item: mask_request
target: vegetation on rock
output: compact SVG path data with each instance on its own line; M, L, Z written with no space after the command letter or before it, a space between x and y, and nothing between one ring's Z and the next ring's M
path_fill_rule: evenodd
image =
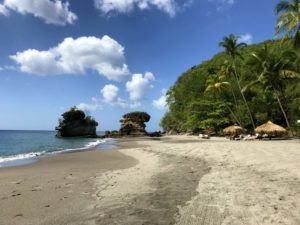
M145 122L149 122L151 118L151 116L145 112L130 112L132 113L128 113L124 115L123 116L124 119L131 118L129 119L137 120Z
M56 127L58 137L76 137L80 136L91 137L95 137L96 135L96 128L98 124L92 117L88 116L86 116L84 112L80 110L73 106L70 110L62 114L62 119L59 120L59 125L60 126Z
M147 134L147 133L145 129L146 125L144 124L149 121L151 117L150 115L144 112L133 112L123 115L123 119L119 122L121 122L120 135L125 136L129 135L134 136L143 136Z

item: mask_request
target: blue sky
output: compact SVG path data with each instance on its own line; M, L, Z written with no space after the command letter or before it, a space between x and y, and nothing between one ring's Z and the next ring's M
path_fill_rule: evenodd
M75 1L30 0L0 0L0 102L1 106L0 119L0 129L20 129L53 130L57 123L58 117L66 110L74 105L88 111L100 124L98 130L119 129L119 120L124 113L138 110L147 111L152 117L147 130L157 130L160 119L166 110L164 106L164 90L173 85L179 75L191 67L208 59L221 50L218 44L223 36L233 33L240 36L250 44L274 38L275 20L274 7L278 1L272 0L196 0L192 1L174 0L97 0Z

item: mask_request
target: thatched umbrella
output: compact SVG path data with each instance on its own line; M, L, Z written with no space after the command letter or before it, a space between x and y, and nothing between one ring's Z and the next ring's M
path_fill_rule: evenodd
M283 136L287 134L287 130L284 128L271 122L272 121L268 121L268 122L260 126L255 129L255 132L261 134L259 135L263 135L265 134L269 136Z
M230 126L224 129L223 132L226 136L235 136L245 133L245 129L244 129L241 127L237 125L233 125L231 126Z

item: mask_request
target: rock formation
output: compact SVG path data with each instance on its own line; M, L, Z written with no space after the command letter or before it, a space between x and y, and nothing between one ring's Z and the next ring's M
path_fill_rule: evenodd
M96 128L99 124L93 119L89 116L86 116L84 112L80 110L78 110L75 106L68 111L62 114L62 119L59 120L59 125L60 126L56 127L57 132L56 136L59 137L97 137L96 132Z
M150 115L144 112L133 112L124 115L122 120L120 120L121 126L121 127L119 132L121 136L143 136L147 135L147 131L146 133L145 128L146 127L145 123L149 121L151 117L150 116Z

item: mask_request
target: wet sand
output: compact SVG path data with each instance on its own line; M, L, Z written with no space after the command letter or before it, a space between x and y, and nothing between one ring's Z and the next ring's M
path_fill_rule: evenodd
M0 225L18 225L61 224L85 224L87 216L92 212L86 208L94 201L95 185L95 181L100 174L117 169L124 169L136 165L138 161L117 151L111 150L99 150L93 151L75 152L55 155L41 158L37 163L23 166L4 168L0 168ZM123 144L123 148L130 147L130 143Z
M65 154L44 158L36 164L12 168L0 169L0 224L7 225L72 224L89 225L168 225L172 224L183 225L258 225L269 225L273 224L300 225L300 140L288 141L265 141L243 142L228 141L222 138L215 138L211 140L202 140L197 137L177 136L166 137L151 139L147 138L125 139L118 141L118 150L78 152Z

